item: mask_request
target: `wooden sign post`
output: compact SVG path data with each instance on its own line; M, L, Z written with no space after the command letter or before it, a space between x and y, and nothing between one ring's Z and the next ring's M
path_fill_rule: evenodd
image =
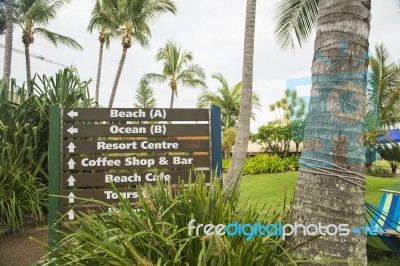
M94 208L93 203L82 199L91 199L108 203L118 203L118 195L111 185L113 183L123 197L132 202L136 201L139 193L135 190L136 185L148 183L155 184L157 180L166 181L175 184L180 180L187 181L193 171L202 171L208 181L212 171L218 175L222 175L221 124L221 113L219 107L213 106L209 109L115 108L63 108L58 104L50 107L49 172L49 244L52 248L60 241L57 231L60 227L61 216L70 221L76 220L75 211Z

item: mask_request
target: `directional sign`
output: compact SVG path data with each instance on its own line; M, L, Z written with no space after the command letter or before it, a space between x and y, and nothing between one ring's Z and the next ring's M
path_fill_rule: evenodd
M193 179L200 174L204 174L205 181L209 183L210 177L210 170L200 171L196 173L192 171L162 171L157 173L145 171L143 172L138 171L124 172L105 172L85 173L63 174L63 184L67 184L67 188L72 186L81 188L88 187L106 187L110 188L112 183L116 186L136 185L149 183L154 185L159 180L168 182L171 184L176 184L180 181L188 181L190 177Z
M69 117L72 119L75 119L73 118L78 117L79 113L76 111L72 110L68 112L67 115Z
M74 153L76 147L74 143L72 142L70 142L67 147L69 153Z
M70 159L66 162L67 168L68 169L75 169L76 161L75 163L74 159L70 158L72 159Z
M74 203L75 197L75 196L71 191L68 196L68 203Z
M66 130L69 135L73 136L78 133L78 128L73 126L72 126L67 129Z
M61 195L62 197L49 196L49 236L53 238L60 226L60 216L69 221L79 220L79 212L91 210L98 212L110 211L114 212L119 200L119 196L129 201L134 209L137 204L139 193L138 185L153 184L160 181L176 185L181 181L195 180L202 172L207 183L211 177L211 171L221 166L221 131L220 110L214 106L209 109L121 108L63 108L59 105L52 105L50 109L49 168L49 191L51 195ZM106 207L101 207L103 203L110 204L110 210ZM170 186L174 193L177 186Z
M75 218L75 212L73 210L69 210L67 214L68 215L68 219L70 220L74 220Z
M64 141L63 148L64 153L109 153L122 152L127 153L131 152L135 153L140 152L209 152L210 146L210 140L153 140L106 140L95 140L97 141L86 140Z
M75 170L95 170L118 169L150 169L155 167L160 168L177 168L210 167L210 155L180 155L178 156L112 156L108 157L104 156L94 157L64 157L64 169Z
M76 179L75 179L73 175L69 175L68 179L66 180L68 184L69 187L74 186L75 186Z
M104 205L100 203L87 203L89 204L81 205L74 205L68 204L63 206L61 211L68 214L72 209L74 215L74 219L76 216L75 214L79 214L81 212L85 213L94 212L117 212L118 207L118 203L107 203L107 205ZM133 210L138 211L140 210L138 209L137 208L137 202L131 202L130 204Z
M163 136L167 137L176 136L209 136L209 124L148 124L144 125L138 124L82 124L77 124L72 126L66 125L64 128L64 137L142 137Z
M63 195L67 197L62 199L62 204L69 204L73 203L80 204L83 202L92 203L93 205L93 200L97 200L102 201L108 203L119 202L118 193L111 189L83 189L81 190L73 190L73 198L74 202L70 202L71 198L70 196L71 191L65 190ZM120 195L131 202L136 202L139 196L139 192L133 188L128 189L119 189Z
M80 108L78 109L64 108L64 121L209 121L209 110L205 109L181 109L177 108L171 109L157 109L135 108Z

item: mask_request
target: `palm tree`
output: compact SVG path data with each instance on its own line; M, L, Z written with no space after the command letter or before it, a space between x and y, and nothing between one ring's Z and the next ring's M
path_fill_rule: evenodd
M206 91L199 97L197 105L200 109L201 108L207 107L213 104L220 107L222 115L222 125L224 129L236 126L240 108L241 96L242 82L237 83L237 84L230 88L226 79L219 73L212 75L212 78L218 80L221 86L218 89L216 93L210 91ZM258 110L261 106L259 102L259 97L253 94L252 109L257 108ZM255 114L252 112L252 118L255 118Z
M380 44L375 46L375 56L370 57L370 70L368 78L369 86L367 91L369 100L369 111L373 113L380 121L380 124L385 127L392 126L400 122L400 115L398 111L400 108L400 66L394 62L389 62L390 58L390 54L384 45Z
M241 90L242 96L238 121L237 133L234 146L232 158L225 181L226 185L225 191L225 195L229 197L231 196L234 190L239 184L242 176L241 171L244 165L246 157L249 137L250 129L250 123L253 95L252 97L253 69L254 45L255 19L256 15L256 0L247 0L245 25L244 48L242 78L243 85Z
M278 17L286 17L278 21L277 38L282 46L290 46L292 29L300 44L305 41L316 21L317 28L312 69L312 86L308 117L306 123L303 152L300 161L300 172L297 183L292 215L293 221L307 226L312 223L324 225L333 224L348 224L350 229L363 226L365 213L364 206L365 178L363 171L365 156L363 145L364 124L363 119L365 112L368 60L368 38L370 27L370 9L371 1L321 0L282 0L278 6ZM330 236L323 236L300 247L293 252L296 257L339 259L357 261L366 266L365 236L355 236L351 234L347 236L334 235ZM288 246L293 247L310 239L301 233L288 240Z
M275 111L276 111L277 108L276 107L275 103L273 103L268 106L269 111L274 113L275 119L276 120L278 120L278 118Z
M133 40L146 49L149 45L151 34L149 23L161 15L168 12L175 14L176 10L175 3L170 0L111 0L110 11L114 20L118 23L122 32L122 53L118 69L115 78L109 102L108 107L112 107L118 85L128 50L132 45Z
M143 78L140 82L138 87L136 91L135 97L136 101L134 105L135 108L155 108L157 104L157 102L155 98L154 97L154 92L153 88L149 85L149 81Z
M110 42L110 38L117 28L118 26L112 18L111 14L108 11L106 6L107 4L107 0L97 0L91 14L91 18L87 29L91 34L95 29L99 31L99 35L98 39L100 44L98 64L97 73L96 84L95 101L98 106L99 99L99 93L101 74L102 63L104 44L106 45L106 48L109 48Z
M294 48L296 43L301 47L307 42L316 26L318 13L318 6L319 0L279 0L276 5L274 18L276 22L275 31L275 36L276 40L281 47L285 49L290 48ZM400 8L400 0L395 0L399 8Z
M3 78L6 83L6 94L8 94L10 87L11 66L12 54L12 50L13 28L13 18L14 0L9 0L5 1L5 26L6 30L5 43L4 60L3 73Z
M163 63L163 69L162 74L153 73L149 73L145 75L147 79L161 83L169 80L169 86L171 90L170 108L173 108L174 101L174 97L178 95L178 84L182 84L183 86L192 88L199 87L206 88L204 70L198 65L191 64L193 60L193 56L191 52L181 51L181 47L178 48L176 44L170 41L168 41L166 45L157 52L156 60Z
M56 18L58 9L60 9L64 4L69 2L69 0L18 0L16 7L16 22L21 28L23 33L22 37L22 41L25 47L26 68L27 82L29 90L32 93L32 86L30 85L31 77L31 70L29 48L34 41L34 37L36 34L43 37L55 45L62 44L75 49L82 50L82 47L73 39L48 30L44 28L50 21Z

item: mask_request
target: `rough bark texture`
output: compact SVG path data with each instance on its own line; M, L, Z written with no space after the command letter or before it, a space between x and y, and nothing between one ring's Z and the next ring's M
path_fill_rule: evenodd
M365 212L364 205L365 177L364 173L365 151L363 146L364 114L366 95L368 58L368 39L370 27L370 0L320 0L318 20L312 68L312 86L309 113L305 130L304 149L300 161L300 170L292 213L293 222L306 225L320 223L324 226L331 224L348 224L350 230L363 226ZM354 260L351 262L322 263L324 265L355 265L354 261L359 261L362 265L366 265L366 238L350 232L349 236L323 236L292 252L295 257L303 259L329 259ZM300 230L300 234L288 239L288 246L293 247L308 240ZM315 265L310 263L303 265Z
M115 79L110 98L108 107L111 108L113 105L114 100L119 81L122 71L128 48L125 48L124 46L123 50L119 65Z
M177 93L177 82L175 77L172 77L170 81L171 92L170 107L172 110L174 103L174 98Z
M173 108L174 100L175 93L173 89L171 89L171 92L170 105L171 110Z
M237 134L235 140L231 163L224 183L226 184L226 194L227 196L231 195L234 188L239 185L241 177L241 172L245 162L249 138L252 103L253 64L254 48L255 18L256 20L256 0L247 0L246 14L243 61L241 98L240 109L238 120Z
M26 68L26 72L27 82L28 92L31 93L33 92L31 84L31 70L30 57L30 53L29 49L30 43L24 43L25 50Z
M105 40L102 40L100 35L99 41L100 41L99 57L98 62L97 76L96 80L96 84L95 101L96 105L98 105L99 101L99 92L101 73L102 65L102 61L104 44Z
M5 11L6 15L6 29L4 58L3 73L3 79L6 81L7 87L6 93L8 93L10 84L11 69L12 53L13 28L13 8L14 0L7 0L6 3Z

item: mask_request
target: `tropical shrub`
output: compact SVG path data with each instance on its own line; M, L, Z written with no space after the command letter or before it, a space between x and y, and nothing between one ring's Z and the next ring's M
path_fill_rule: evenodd
M244 168L244 174L248 174L252 175L264 173L279 173L296 170L295 159L290 159L282 158L275 154L270 155L268 154L263 154L247 159ZM298 158L296 157L287 157L290 158Z
M374 166L371 168L372 169L367 171L367 175L378 177L393 177L393 175L389 170L382 167L376 166Z
M88 107L92 104L88 92L88 82L82 82L74 69L67 68L57 73L54 77L41 76L36 75L32 82L34 93L29 95L23 86L19 88L12 79L11 90L7 96L5 83L0 80L0 154L2 163L0 167L0 234L7 229L14 232L22 228L25 221L41 222L45 205L46 186L48 178L47 173L47 158L49 123L48 109L50 105L59 103L65 107L73 107L77 106Z
M392 173L392 174L396 174L396 172L397 168L400 163L400 145L396 143L382 143L378 145L378 151L381 157L389 163L391 167Z
M5 233L14 233L23 229L26 224L32 223L36 225L40 224L44 224L43 210L46 205L46 194L47 190L37 177L37 170L31 168L27 165L22 163L18 157L14 156L13 152L8 150L6 152L4 149L0 155L2 161L10 162L7 156L13 156L15 161L12 165L8 164L0 164L0 237Z
M224 158L222 161L222 167L223 171L227 171L229 167L231 160L231 158Z
M298 170L299 164L299 156L290 156L282 158L276 154L261 154L254 157L247 158L243 171L243 175L253 175L267 173L281 173L289 171L294 171ZM224 159L222 163L222 169L228 169L230 163L230 159Z
M281 153L288 152L288 148L289 148L288 144L292 138L292 134L290 124L285 125L281 125L279 120L271 121L266 124L259 127L257 134L251 134L250 139L258 144L262 146L262 150L266 152L277 153Z
M263 224L286 222L289 215L287 210L283 211L269 210L261 213L248 202L243 206L238 206L237 192L229 199L223 196L223 192L218 179L212 180L210 186L205 185L203 178L199 176L195 183L177 185L176 189L169 185L159 182L153 187L148 185L140 189L143 193L139 193L138 206L139 211L135 211L128 202L120 197L119 207L115 208L114 212L80 214L78 220L73 223L65 223L68 233L64 233L64 237L59 245L54 249L50 249L50 256L38 264L45 265L115 265L289 265L296 265L283 247L281 237L262 236L256 236L248 241L245 236L209 235L188 235L188 225L192 218L196 220L195 224L227 224L236 222L244 224L255 224L259 221Z

